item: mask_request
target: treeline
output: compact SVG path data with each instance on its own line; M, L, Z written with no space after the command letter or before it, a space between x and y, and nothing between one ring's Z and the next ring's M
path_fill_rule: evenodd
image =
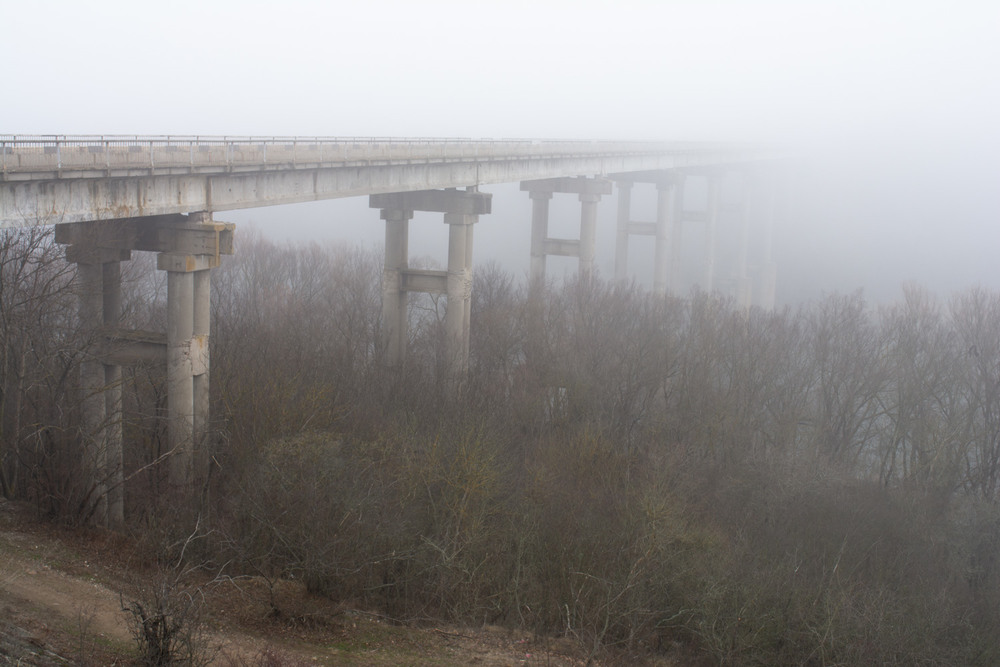
M446 299L413 295L407 361L388 370L380 344L381 259L375 252L329 246L282 246L244 234L238 252L213 275L212 391L217 440L211 475L198 511L199 538L185 542L185 557L273 580L294 576L316 593L402 621L435 619L512 625L571 637L604 658L665 651L718 664L995 664L1000 658L1000 295L975 288L944 302L913 286L895 306L873 309L859 294L830 296L798 309L745 312L726 299L698 293L681 300L596 280L530 290L495 266L477 267L474 283L470 371L461 382L450 376L443 320ZM4 494L33 500L44 513L72 521L86 491L75 473L75 367L88 341L76 328L71 276L44 232L7 233L0 251ZM162 491L165 394L161 369L138 367L126 370L126 509L132 529L148 534L190 533ZM162 275L136 270L127 290L128 322L139 329L164 328Z

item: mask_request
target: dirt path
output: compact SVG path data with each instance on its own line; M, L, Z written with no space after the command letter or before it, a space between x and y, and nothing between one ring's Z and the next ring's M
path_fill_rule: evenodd
M58 545L39 543L38 536L17 532L5 531L0 534L0 599L15 619L20 619L20 629L35 627L35 632L29 633L29 642L42 646L48 636L61 633L75 634L79 648L73 647L75 654L101 645L113 652L126 652L134 648L134 639L122 610L122 595L98 580L97 575L71 574L54 568L50 563L61 560ZM222 663L249 663L262 650L263 642L238 632L231 631L224 633L207 633L203 638L206 646L218 654ZM84 570L92 566L88 561L82 561ZM66 642L59 642L64 652Z
M37 545L25 544L31 536L14 533L3 533L0 539L0 587L10 603L19 602L57 616L62 626L84 629L115 642L128 643L132 637L123 623L118 594L96 581L74 576L55 570L46 561L46 555ZM25 558L25 553L38 553L38 558Z
M292 667L307 665L354 665L368 667L396 665L477 665L484 667L519 665L576 666L586 664L577 647L566 641L533 637L529 634L500 628L462 629L447 627L416 629L385 623L373 616L337 608L332 602L314 598L290 582L280 585L285 617L271 620L263 582L245 581L207 587L205 618L213 629L202 637L203 644L215 658L213 664L229 667L270 664ZM65 664L86 665L127 664L137 648L121 608L122 595L127 603L138 586L156 585L154 576L128 567L121 538L58 529L33 520L27 508L0 500L0 666L10 664L39 665Z

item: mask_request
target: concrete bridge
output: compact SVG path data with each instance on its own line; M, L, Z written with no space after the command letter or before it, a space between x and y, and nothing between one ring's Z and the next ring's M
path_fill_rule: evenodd
M108 524L122 521L121 366L141 360L165 361L168 381L168 433L171 483L181 489L196 483L204 470L208 419L210 269L219 265L221 255L233 253L234 226L212 219L220 211L365 195L387 224L383 285L383 327L388 363L399 364L406 352L407 292L433 292L447 294L446 326L453 372L460 376L467 366L472 273L473 225L492 210L491 194L479 192L480 185L519 182L532 201L531 281L543 280L547 255L578 257L581 276L593 271L598 202L618 185L616 278L625 279L629 235L654 237L654 291L678 291L683 222L704 224L707 236L702 288L713 290L719 180L724 171L740 171L749 196L756 169L778 156L766 147L704 143L290 137L98 136L0 136L0 228L55 224L57 242L67 244L67 260L78 265L80 318L85 325L102 332L103 343L81 366L86 463L104 498L98 512ZM168 273L168 329L165 336L120 330L120 264L135 251L157 252L157 266ZM408 268L408 224L415 211L441 212L449 228L448 271L419 271ZM557 192L577 195L581 204L580 237L556 240L548 235L549 201ZM632 221L630 205L633 184L653 184L657 190L656 221ZM748 266L749 215L745 215L739 238L736 297L748 307L751 293ZM683 203L684 180L693 176L708 178L709 197L701 210L689 211ZM761 306L773 306L774 268L767 250L761 264Z

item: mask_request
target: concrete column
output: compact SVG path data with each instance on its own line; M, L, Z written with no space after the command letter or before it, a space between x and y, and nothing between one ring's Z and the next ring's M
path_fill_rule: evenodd
M719 209L719 201L721 189L718 178L712 174L708 181L708 189L706 219L706 228L704 254L704 269L703 290L707 293L711 293L714 289L716 254L716 238Z
M107 518L109 526L120 527L124 522L124 495L122 411L122 370L119 364L104 364L105 437L106 441L106 464L108 482L107 497ZM110 328L116 328L120 325L121 313L121 274L120 261L102 263L103 324Z
M85 461L99 465L100 480L106 480L107 509L102 518L112 525L123 520L122 419L121 363L150 362L167 364L169 482L178 489L189 487L193 478L194 454L203 444L208 422L208 346L210 299L210 270L219 265L221 254L233 254L233 224L213 222L209 212L178 214L103 221L56 224L55 242L67 245L67 259L80 265L81 296L80 315L83 326L101 337L100 358L84 360L80 385L85 388L82 414L85 432L100 435L89 439L88 452L97 451L99 456L88 454ZM113 333L121 325L121 261L128 260L133 250L157 252L157 268L168 273L168 326L166 346L154 336L138 335L105 337L104 333ZM197 470L205 471L204 461L199 461Z
M663 181L657 184L657 212L654 257L654 292L661 295L666 293L668 288L670 245L671 241L671 223L673 216L673 202L675 183L671 181Z
M409 221L412 217L412 211L391 209L383 209L380 215L386 222L385 253L383 279L383 320L382 325L383 343L386 347L387 363L391 365L399 365L405 357L407 341L407 295L403 288L403 273L408 267L408 229Z
M469 312L471 308L472 275L471 268L472 226L478 216L445 213L444 222L449 225L449 240L447 282L447 308L445 320L445 327L448 338L449 359L455 372L462 373L468 368L469 342Z
M680 295L683 289L683 219L686 179L683 173L675 175L677 180L673 190L672 222L670 236L670 266L668 290L676 295Z
M106 431L107 409L105 392L106 382L105 368L99 357L87 353L80 364L81 416L81 427L84 450L83 455L84 478L87 482L88 505L93 508L93 519L95 523L104 524L107 518L107 435ZM90 336L99 332L103 323L103 265L99 262L78 262L79 317L83 330Z
M464 190L451 189L379 194L369 196L369 207L381 209L381 216L386 222L386 243L383 285L383 328L386 338L388 364L398 363L404 357L406 341L406 292L411 291L447 294L446 324L447 348L453 370L463 372L468 363L470 310L472 281L471 266L473 237L471 228L481 214L488 214L491 210L491 195L468 188ZM449 227L448 271L409 271L407 264L407 225L414 211L442 212Z
M740 224L739 241L737 258L736 291L735 295L738 306L746 310L751 307L751 285L748 268L748 262L750 227L752 212L752 203L751 184L749 178L745 176L744 180L743 205Z
M581 177L572 178L556 178L521 182L521 191L528 191L533 201L532 256L531 282L536 283L544 279L545 257L550 254L577 257L579 261L579 273L582 278L592 276L595 251L597 205L602 195L612 193L612 182L607 179ZM577 194L581 203L581 224L580 239L548 239L548 201L556 192Z
M618 193L617 228L615 267L615 281L621 285L627 281L628 244L629 238L629 227L631 216L631 196L633 183L629 181L618 181L617 185Z
M773 260L772 252L774 219L776 214L777 200L777 190L776 183L772 182L769 186L769 198L765 221L762 273L760 279L760 293L758 302L761 307L769 311L773 310L775 305L776 279L776 266Z
M532 204L531 256L529 281L531 285L540 285L545 281L546 253L545 243L548 237L549 203L553 196L552 192L537 190L530 190L529 194Z
M192 457L194 426L194 393L191 351L191 345L194 332L194 272L180 271L168 271L167 379L168 447L170 454L169 478L173 488L188 488L192 483L193 462Z
M193 271L193 332L191 348L193 380L193 429L192 440L195 481L202 484L209 468L210 446L210 376L209 351L211 299L211 270Z
M586 192L579 195L579 199L581 203L581 226L579 248L579 264L578 268L580 279L589 280L593 277L596 246L597 207L601 197L600 194Z
M465 366L467 367L469 352L471 333L471 293L473 286L474 276L472 271L473 253L474 225L478 220L478 216L472 216L472 220L466 227L466 268L468 272L468 293L465 297L466 304L464 310L464 321L463 330L465 333L463 339Z

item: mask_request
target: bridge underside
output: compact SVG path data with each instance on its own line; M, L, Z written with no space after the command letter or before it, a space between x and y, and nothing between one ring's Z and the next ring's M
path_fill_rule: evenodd
M197 213L60 224L55 227L55 241L66 245L67 260L77 264L80 323L92 332L93 340L81 365L80 382L84 466L95 491L93 516L102 524L119 525L123 520L122 366L139 363L163 364L167 371L167 455L171 487L184 490L203 480L207 470L209 403L210 270L220 265L221 254L232 254L234 225L212 221L210 213ZM133 251L157 252L157 269L167 271L168 325L164 334L121 329L121 262L129 260Z
M470 144L447 150L435 145L421 153L410 146L407 155L341 154L337 160L301 160L315 150L262 153L248 143L237 156L231 144L216 160L197 160L193 141L186 166L171 146L149 146L148 154L129 150L122 160L106 146L68 146L10 157L0 136L4 172L0 182L0 228L56 224L56 241L66 245L67 260L78 265L79 316L95 337L81 368L83 460L100 499L94 514L102 524L120 525L124 515L122 496L121 366L140 362L165 364L168 396L168 467L171 486L184 494L205 478L208 463L210 272L233 247L234 226L213 221L213 212L367 194L386 225L382 331L387 363L401 364L407 350L407 293L428 292L446 295L445 335L450 377L460 381L468 367L474 225L492 210L491 195L478 192L478 185L519 181L532 200L531 280L534 287L544 281L547 255L576 256L581 277L593 275L598 202L618 189L618 228L615 279L625 280L629 236L637 235L655 238L654 288L657 293L680 293L683 223L704 224L706 238L702 288L710 292L715 286L719 183L717 170L736 169L744 173L745 201L755 184L745 176L757 157L716 150L671 151L573 144L561 152L528 141L486 157L476 152L496 147ZM157 268L168 273L168 331L154 334L121 329L121 264L137 251L157 252ZM449 228L447 271L413 270L408 265L408 226L415 211L440 212ZM582 206L579 239L549 238L549 204L554 194L576 194ZM748 203L740 227L734 290L741 305L750 306L750 281L747 249L750 231ZM631 192L635 184L652 184L657 190L656 221L631 219ZM684 182L690 176L708 177L708 198L702 209L690 210L684 206ZM763 306L773 306L774 272L768 249L762 266Z
M716 154L625 154L621 155L520 158L488 160L401 161L367 164L323 164L215 173L196 171L178 174L176 169L159 170L155 167L115 177L97 176L74 177L67 171L42 180L0 179L0 227L9 227L128 218L202 211L215 212L374 194L466 187L531 180L656 170L742 164L747 161L730 162Z

